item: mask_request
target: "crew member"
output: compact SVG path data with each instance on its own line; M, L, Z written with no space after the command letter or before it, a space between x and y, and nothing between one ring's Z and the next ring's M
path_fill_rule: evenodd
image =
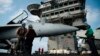
M91 56L99 56L96 48L94 38L93 34L94 34L93 30L92 30L90 25L87 25L87 31L85 35L87 36L87 42L89 46L91 51L92 51Z
M26 35L27 29L25 27L26 24L24 22L21 27L18 28L17 33L18 41L16 46L16 50L20 50L23 51L24 49L25 37L25 33Z
M26 51L25 49L27 55L31 56L32 43L34 39L34 38L36 35L36 34L32 26L33 25L29 25L26 35L25 43L25 47Z

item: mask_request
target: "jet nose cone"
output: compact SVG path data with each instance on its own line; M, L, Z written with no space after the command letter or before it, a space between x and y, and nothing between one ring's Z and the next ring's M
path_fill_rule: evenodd
M80 30L76 27L67 25L60 25L60 28L62 28L64 32L74 32Z
M78 31L80 29L76 27L71 26L73 27L69 28L73 31Z

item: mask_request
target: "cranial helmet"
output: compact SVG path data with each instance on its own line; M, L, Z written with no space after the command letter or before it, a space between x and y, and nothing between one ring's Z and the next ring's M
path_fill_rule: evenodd
M25 27L26 24L24 23L22 23L22 27Z
M32 28L32 25L30 23L29 28Z

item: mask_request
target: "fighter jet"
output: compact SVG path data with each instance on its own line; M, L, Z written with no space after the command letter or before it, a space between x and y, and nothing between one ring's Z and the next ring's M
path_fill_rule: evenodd
M32 24L30 25L32 25L34 30L35 30L36 36L34 37L41 37L48 36L52 36L56 35L65 34L69 32L73 32L78 30L78 28L71 26L58 23L55 24L53 23L37 22L38 23L34 22L27 22L26 24L26 28L28 28L28 25ZM22 23L28 16L25 17L25 18L17 22L17 23L13 21L17 18L17 17L9 22L8 23L7 25L1 26L0 27L0 40L7 40L5 41L9 44L7 45L11 45L10 41L8 41L14 38L16 38L16 32L19 27L21 27ZM35 6L36 4L34 6L36 7L35 10L33 8L30 10L28 11L32 12L31 15L33 12L33 16L34 15L40 16L39 13L41 11L36 9L38 7ZM18 18L21 14L23 14L22 12L19 16L18 14ZM7 46L3 44L1 44L4 46ZM37 10L37 14L36 12Z
M58 24L48 23L37 23L33 22L30 22L26 23L26 28L29 27L27 26L31 24L32 25L34 30L35 30L36 36L34 37L40 37L47 36L51 36L63 34L70 32L73 32L78 30L78 28L66 25L62 24ZM1 26L0 27L0 39L2 40L9 40L15 38L16 38L16 32L19 27L21 27L21 24L7 24L9 25ZM8 46L4 45L3 46L7 47ZM6 41L6 42L7 42L8 41ZM8 44L7 43L7 45L8 45ZM10 47L10 44L9 45ZM1 46L2 46L3 45L1 45Z

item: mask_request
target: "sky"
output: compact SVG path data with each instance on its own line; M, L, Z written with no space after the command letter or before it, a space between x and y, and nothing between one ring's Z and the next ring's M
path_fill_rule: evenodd
M23 10L26 10L28 13L27 8L27 7L29 4L38 3L39 4L41 0L0 0L0 25L6 25L6 23L10 21L10 20L14 18L21 13L22 13ZM100 0L86 0L86 10L87 14L86 19L87 17L87 23L91 25L93 29L95 29L99 27L100 27ZM47 49L47 43L48 39L49 38L46 37L42 38L41 42L40 39L41 38L35 38L35 40L33 42L33 47L32 51L33 53L36 49L37 51L39 47L44 48L45 48L46 51ZM38 20L36 16L34 16L29 13L28 12L29 16L29 20L30 19Z
M100 27L100 0L86 0L86 5L87 17L86 16L87 20L87 23L91 25L93 29L95 29L99 27Z

